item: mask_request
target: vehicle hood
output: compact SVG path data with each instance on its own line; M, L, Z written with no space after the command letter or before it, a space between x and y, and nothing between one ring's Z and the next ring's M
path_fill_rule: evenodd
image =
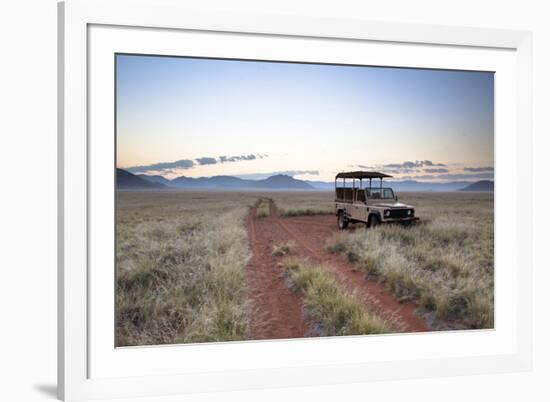
M398 202L377 202L379 203L375 203L369 204L374 207L387 208L414 208L410 205Z

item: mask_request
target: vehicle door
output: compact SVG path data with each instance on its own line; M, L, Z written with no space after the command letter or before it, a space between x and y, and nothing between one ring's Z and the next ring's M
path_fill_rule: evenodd
M367 216L367 208L365 194L365 190L360 188L355 191L353 205L353 219L360 221L366 222Z

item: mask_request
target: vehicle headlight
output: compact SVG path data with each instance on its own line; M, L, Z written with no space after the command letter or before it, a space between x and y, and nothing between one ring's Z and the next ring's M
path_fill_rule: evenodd
M385 210L384 212L384 216L387 217L391 216L390 215L390 210Z
M409 209L407 213L408 213L409 216L413 216L414 215L414 211L413 209Z

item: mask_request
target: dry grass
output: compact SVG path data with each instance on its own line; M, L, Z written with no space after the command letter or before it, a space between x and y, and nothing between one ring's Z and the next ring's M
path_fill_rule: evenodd
M282 243L273 245L273 248L272 255L276 257L286 256L290 255L295 254L297 246L296 242L293 240L289 240L289 241Z
M257 218L264 218L269 216L270 214L270 199L262 198L258 201L257 205L256 214Z
M257 205L259 199L273 199L283 211L298 211L301 207L316 208L332 213L332 193L268 192L123 192L118 193L117 209L116 280L116 346L240 340L247 339L248 315L244 269L249 256L245 217L250 207ZM342 253L367 275L385 283L397 297L418 302L442 319L459 319L472 328L491 328L493 324L493 211L492 194L455 193L451 194L429 193L418 194L402 193L399 198L414 205L423 223L409 228L382 226L372 230L339 233L327 245L332 251ZM348 294L335 280L317 268L302 262L294 268L289 267L289 279L296 290L303 293L307 312L319 326L322 335L388 332L387 326L365 311L352 294ZM293 256L295 247L289 242L273 245L273 255L283 257Z
M398 226L380 226L374 229L360 229L353 232L342 232L335 235L327 244L328 251L345 254L347 259L355 264L368 276L384 283L399 299L415 301L427 309L435 312L438 318L446 320L459 320L471 328L492 328L494 324L493 317L494 300L493 221L493 194L476 193L416 194L402 193L403 201L414 205L421 222L409 228Z
M334 214L334 192L318 191L312 191L310 192L277 192L272 194L271 196L277 205L279 214L282 216L298 216L319 215Z
M238 194L227 194L223 197L204 194L177 192L119 192L117 207L116 346L240 340L247 338L247 312L244 275L244 267L249 257L244 219L253 200Z
M303 295L303 303L307 314L317 325L316 335L323 336L358 335L386 333L391 332L387 324L379 317L367 311L358 299L352 294L344 289L340 283L329 273L321 267L313 265L302 259L288 258L283 261L282 265L288 275L289 284L291 288Z

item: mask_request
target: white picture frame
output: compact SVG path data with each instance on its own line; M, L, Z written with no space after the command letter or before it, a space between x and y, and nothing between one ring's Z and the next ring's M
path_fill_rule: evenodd
M531 54L532 40L530 32L487 29L386 23L355 20L322 20L306 17L271 15L248 15L184 9L178 0L70 0L59 4L59 266L58 390L60 398L66 400L151 396L198 392L355 382L361 381L530 370L532 361L531 308L532 181L531 176ZM331 62L351 63L348 47L369 46L380 64L432 68L492 69L505 79L495 86L496 122L496 238L500 230L507 247L500 247L502 258L496 258L496 269L507 259L507 269L495 291L500 292L495 330L429 334L257 342L243 342L236 345L190 345L124 349L112 354L109 346L109 320L101 321L110 302L99 304L96 292L112 293L113 283L107 283L91 267L95 251L90 251L90 240L107 231L112 220L98 226L89 213L109 194L96 191L93 180L102 170L96 162L105 159L97 144L113 142L109 134L95 134L98 127L109 129L109 109L89 108L102 104L113 90L101 69L109 67L107 55L128 49L173 54L183 42L198 45L193 52L208 55L260 58L272 58L320 60L325 46L334 50ZM374 349L415 350L415 354L367 359L360 354L350 355L340 350ZM512 188L522 188L522 196L513 191L500 204L498 179L505 176ZM223 49L200 41L201 34L217 38L231 37ZM195 370L178 363L174 357L182 354L195 363ZM499 222L499 215L511 220L509 232ZM287 41L279 56L273 50L278 41ZM306 53L304 41L308 41L317 53ZM154 370L160 360L166 363L164 371ZM508 163L499 163L499 155L508 157ZM399 57L384 49L399 49ZM249 41L244 48L239 41ZM452 344L454 353L446 352ZM421 347L430 345L434 351Z

